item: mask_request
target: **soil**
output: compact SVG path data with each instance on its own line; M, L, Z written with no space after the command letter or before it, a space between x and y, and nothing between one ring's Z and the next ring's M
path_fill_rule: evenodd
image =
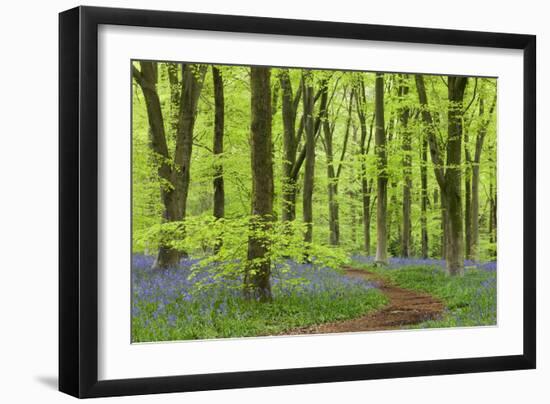
M421 293L396 286L372 272L350 268L345 268L346 274L351 277L357 277L366 279L377 284L378 288L389 298L389 304L379 310L358 318L342 321L304 327L283 332L285 335L300 334L317 334L383 330L400 329L429 320L441 318L445 306L442 302L430 295Z

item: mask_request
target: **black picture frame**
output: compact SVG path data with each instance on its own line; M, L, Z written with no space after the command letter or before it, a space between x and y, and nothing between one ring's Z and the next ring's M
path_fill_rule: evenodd
M312 21L176 12L88 7L78 7L59 14L59 242L59 390L79 398L300 384L510 370L535 368L536 364L536 132L536 36L527 35ZM255 371L98 381L98 124L98 28L100 24L218 31L432 44L518 49L523 51L524 70L523 83L523 139L524 145L523 168L523 216L524 220L523 237L523 355L472 358Z

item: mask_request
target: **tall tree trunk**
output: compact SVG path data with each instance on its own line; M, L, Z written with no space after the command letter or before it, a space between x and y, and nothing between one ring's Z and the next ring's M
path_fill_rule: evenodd
M427 159L427 152L428 144L427 137L424 133L422 136L421 155L422 162L420 167L421 179L421 252L422 258L428 258L429 252L429 243L427 223L428 192Z
M428 103L423 75L418 74L414 77L421 107L421 113L424 124L424 135L428 144L435 176L440 190L441 198L440 209L441 207L441 256L445 260L446 252L446 214L445 191L445 173L442 155L435 131L435 127ZM436 202L435 191L434 193L434 205Z
M467 259L475 259L472 249L472 221L471 217L472 209L471 205L472 199L471 193L472 189L472 168L470 152L468 146L469 140L469 136L466 130L464 134L465 148L465 178L464 182L465 190L465 208L464 212L465 234L465 255Z
M449 102L448 113L447 167L445 171L445 190L447 214L447 237L446 258L448 271L452 275L463 275L464 271L464 237L463 226L464 222L461 187L461 163L463 127L462 129L463 109L463 99L467 81L466 77L448 76L448 98Z
M163 222L168 222L181 220L178 207L180 201L175 190L173 172L170 162L172 160L169 155L166 138L163 116L160 101L157 90L157 65L153 62L140 62L140 70L132 65L132 73L135 80L141 88L144 95L146 106L149 125L150 141L150 146L158 158L157 164L158 168L157 170L158 176L162 179L160 192L163 205ZM170 246L165 234L161 233L158 254L155 260L154 268L162 268L176 266L180 257L179 252Z
M175 169L173 172L176 193L180 195L181 202L179 208L180 209L179 216L183 219L186 217L187 199L190 182L190 167L192 152L194 127L197 114L198 101L202 88L207 66L187 64L183 66L182 75L183 87L181 95L181 109L177 135L174 162Z
M410 111L408 106L402 107L400 116L402 137L403 163L403 172L404 178L402 208L402 225L401 248L401 256L405 257L409 257L411 253L411 200L412 178L412 158L411 135L410 129L408 125ZM399 90L399 95L402 100L407 95L409 90L408 86L405 82L407 75L404 75Z
M370 124L368 140L367 139L366 106L366 97L364 83L362 80L356 90L356 99L357 112L360 124L360 130L361 134L360 141L360 172L362 199L362 209L364 242L363 246L366 256L370 256L371 252L371 239L370 235L371 213L371 195L373 180L369 181L367 174L366 158L369 152L373 131L375 114L372 114L373 118Z
M387 264L388 260L387 253L387 183L388 179L387 168L387 159L386 140L384 120L384 78L383 73L376 73L375 92L375 111L376 121L375 140L378 172L377 179L377 245L375 261L378 263Z
M338 187L334 165L333 145L332 132L328 121L328 117L325 117L323 123L323 130L325 138L325 145L327 164L328 195L329 215L329 241L331 245L339 245L339 224L338 226L339 214L338 203L337 199Z
M311 244L313 236L313 208L312 204L314 181L315 157L315 139L314 116L314 99L313 78L310 70L303 70L303 100L304 122L306 139L305 140L305 166L304 177L303 200L303 220L306 226L304 241Z
M177 211L178 220L184 221L186 217L188 195L190 182L190 169L193 143L194 127L197 114L197 110L198 102L202 88L207 67L206 65L184 64L182 68L182 79L183 87L181 93L181 99L180 103L181 107L177 129L176 142L172 174L174 187L174 191L177 196L178 202ZM187 255L187 252L182 252L183 257Z
M298 104L301 96L302 88L300 84L294 96L288 69L282 69L279 75L282 97L283 142L283 168L282 199L282 219L284 223L295 220L295 211L297 186L295 177L291 174L296 164L297 150L298 144L296 136L296 119Z
M480 99L479 113L482 118L483 119L478 131L476 140L474 156L472 167L471 200L471 255L474 260L479 260L479 188L480 166L481 156L483 148L484 140L486 136L488 128L496 103L496 94L486 118L485 116L483 99Z
M450 275L462 275L464 268L464 245L463 222L461 191L461 172L462 118L463 110L462 106L467 78L449 76L448 81L448 129L446 170L444 169L442 155L435 131L434 121L429 110L423 75L416 75L415 80L420 103L422 108L422 117L425 124L425 131L427 135L435 176L439 186L441 195L442 223L443 230L442 243L442 255L446 260L447 270Z
M250 81L251 93L251 126L250 139L252 176L251 225L248 243L248 260L246 266L244 281L244 292L245 298L258 300L264 302L272 300L270 277L271 271L271 262L269 256L269 242L268 235L273 218L273 199L274 195L271 126L272 111L271 103L270 68L260 67L251 67Z
M351 115L353 103L353 93L350 93L349 107L347 113L347 118L341 154L337 164L334 159L333 144L333 135L335 127L335 123L331 124L327 109L321 112L323 115L323 131L326 139L324 143L326 152L327 164L328 194L329 212L329 230L330 236L329 240L331 245L339 245L340 241L339 207L338 194L339 181L347 148L351 123Z
M213 205L213 216L217 219L224 218L225 202L223 170L223 166L222 162L224 146L224 87L222 74L218 68L213 65L212 70L213 77L214 97L215 110L214 117L214 136L213 141L214 167L213 190L214 188ZM222 242L221 238L215 244L215 251L218 251Z

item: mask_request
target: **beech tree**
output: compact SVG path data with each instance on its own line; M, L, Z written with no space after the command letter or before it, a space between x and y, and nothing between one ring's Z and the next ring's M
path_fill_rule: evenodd
M205 74L206 66L185 64L181 66L182 74L181 84L183 88L179 91L181 98L179 104L178 123L171 128L176 129L175 139L176 143L173 157L169 156L164 124L164 119L157 90L157 81L158 69L156 63L141 61L139 70L132 64L132 75L141 88L145 99L151 135L150 143L158 161L158 176L164 181L161 185L161 193L164 206L163 219L168 222L174 222L184 220L186 213L186 207L190 178L190 167L193 139L194 124L197 112L197 104ZM177 265L181 254L162 239L154 267L161 268Z
M225 108L224 93L223 78L219 68L212 66L212 72L214 92L214 102L215 106L214 121L213 151L214 163L213 188L214 192L213 199L213 216L217 219L223 218L225 214L225 197L223 171L223 165L221 161L223 157ZM221 246L217 243L216 248Z
M272 299L270 278L271 264L268 253L269 249L269 240L266 233L270 231L271 223L273 219L273 172L271 126L272 111L271 106L271 86L270 81L271 73L270 68L262 67L252 67L250 71L251 106L250 143L252 176L251 215L250 235L248 239L248 255L244 283L245 297L262 301L268 301Z
M315 142L314 109L314 98L313 77L311 71L304 69L302 74L304 123L305 133L305 167L304 176L303 199L303 220L306 226L304 241L311 244L313 236L313 192L315 168ZM326 97L325 91L323 96Z
M377 175L377 244L375 261L386 265L388 260L387 253L387 184L388 180L387 167L386 138L384 120L384 77L383 73L376 73L375 96L375 111L376 121L375 140L378 172Z
M447 80L448 94L448 131L446 151L446 162L443 166L443 156L435 132L433 118L429 110L423 75L416 75L415 78L420 102L423 108L422 113L426 128L435 175L440 188L444 226L444 239L445 257L449 274L454 275L462 275L464 270L464 248L463 215L461 188L462 125L463 100L467 81L466 77L449 76Z
M409 126L409 121L410 111L408 105L401 106L400 116L402 139L403 163L403 175L404 181L403 185L402 208L402 216L401 257L408 257L411 253L411 205L412 201L411 197L412 183L412 161L411 134ZM404 97L408 94L409 90L407 82L407 75L403 75L399 87L399 97L402 103Z

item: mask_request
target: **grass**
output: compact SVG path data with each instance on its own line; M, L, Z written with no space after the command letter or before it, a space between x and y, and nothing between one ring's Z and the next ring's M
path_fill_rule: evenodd
M471 326L496 325L497 310L496 285L496 265L467 267L463 277L449 277L440 265L416 265L413 261L412 265L401 264L401 266L377 267L370 264L356 264L382 276L396 285L404 288L427 293L440 299L444 302L446 309L442 319L423 322L412 327L414 328L433 328Z
M294 328L358 317L375 310L387 304L387 298L371 283L365 280L348 278L340 271L328 268L319 268L309 264L298 264L290 262L274 270L272 285L274 299L272 303L262 303L241 299L240 279L211 278L211 272L196 273L195 277L189 277L196 261L183 261L181 267L165 270L150 270L151 257L134 256L132 272L133 291L132 306L132 342L143 342L255 336L279 334ZM196 287L199 281L204 287Z

